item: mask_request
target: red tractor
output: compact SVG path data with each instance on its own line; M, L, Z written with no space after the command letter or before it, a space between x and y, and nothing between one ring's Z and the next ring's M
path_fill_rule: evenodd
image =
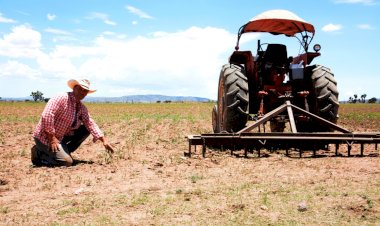
M333 123L337 123L339 105L337 83L330 69L320 65L310 65L314 58L320 56L320 44L313 45L314 52L309 52L309 46L315 34L314 26L306 22L291 12L284 10L270 10L258 15L239 29L236 48L229 59L229 63L222 67L219 80L217 105L214 106L212 113L212 121L214 133L235 133L244 128L249 120L257 119L281 105L288 99L294 105ZM274 35L283 35L297 38L304 52L294 57L288 55L286 46L282 44L262 43L258 39L257 51L254 56L250 51L239 51L239 41L242 35L249 32L268 32ZM300 114L294 116L295 123L299 132L328 132L332 130L318 121ZM289 117L282 115L278 115L270 120L271 132L283 132Z

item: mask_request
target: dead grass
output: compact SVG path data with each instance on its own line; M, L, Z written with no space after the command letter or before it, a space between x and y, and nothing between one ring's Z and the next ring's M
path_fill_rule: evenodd
M73 156L82 162L70 168L32 168L28 153L32 144L31 134L45 104L25 103L0 103L0 222L5 225L193 225L375 225L380 223L380 176L378 151L371 145L366 148L364 157L351 157L335 156L331 153L323 153L320 158L313 158L307 153L301 159L296 152L287 158L282 151L275 152L263 151L265 157L258 158L253 155L248 158L235 157L226 152L208 150L207 158L203 159L198 150L190 159L183 156L188 147L185 135L211 132L211 104L175 104L86 104L93 116L117 150L114 156L107 155L99 143L94 144L88 139ZM379 131L379 105L366 105L359 110L364 114L359 124L352 115L357 112L356 106L342 105L340 114L341 122L346 128L365 131ZM365 117L366 114L375 116Z

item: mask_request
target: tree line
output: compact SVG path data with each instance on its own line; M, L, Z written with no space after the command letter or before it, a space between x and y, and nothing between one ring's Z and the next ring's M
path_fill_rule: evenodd
M366 99L367 95L366 94L362 94L359 99L358 94L354 94L353 97L349 97L348 103L366 103ZM367 103L375 103L377 102L377 98L375 97L371 97L373 98L368 99Z
M49 98L44 98L43 95L45 95L41 92L37 90L36 92L31 92L31 95L29 96L33 96L32 97L35 102L39 101L43 102L42 101L48 102Z

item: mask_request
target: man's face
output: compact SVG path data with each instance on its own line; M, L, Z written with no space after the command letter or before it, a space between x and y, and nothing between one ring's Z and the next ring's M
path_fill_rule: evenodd
M83 89L80 85L76 85L73 90L73 94L74 94L76 100L79 101L80 101L85 98L89 91L85 89Z

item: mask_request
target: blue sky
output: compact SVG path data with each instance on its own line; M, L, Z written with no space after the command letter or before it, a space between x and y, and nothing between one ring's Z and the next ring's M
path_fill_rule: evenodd
M43 0L0 0L0 97L26 97L36 90L43 92L46 98L69 90L65 82L72 78L88 78L97 92L91 95L100 97L145 94L154 94L196 96L216 99L219 74L221 66L227 62L229 55L233 52L239 27L261 12L273 9L287 9L315 26L316 34L312 44L318 43L322 45L321 56L313 62L331 68L337 80L340 93L340 100L346 100L354 94L367 94L367 98L380 97L379 61L380 45L378 41L380 34L380 0L323 0L313 1L295 0L291 1L275 0L260 1L248 0L237 1L217 0L136 0L132 1L124 0L107 1L103 0L67 0L63 1ZM247 34L242 37L240 50L251 50L255 52L258 37L262 42L283 43L288 45L288 54L294 56L299 53L298 39L262 34Z

